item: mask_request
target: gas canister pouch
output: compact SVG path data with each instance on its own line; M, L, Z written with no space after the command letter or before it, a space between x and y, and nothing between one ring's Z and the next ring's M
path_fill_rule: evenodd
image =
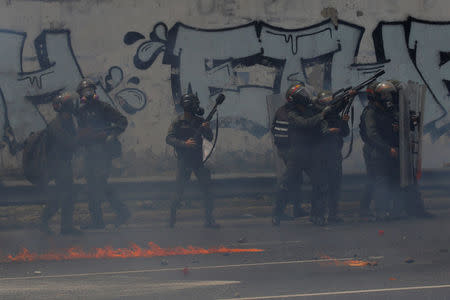
M289 146L289 130L288 128L289 122L284 120L276 120L273 129L274 142L277 147L285 147Z

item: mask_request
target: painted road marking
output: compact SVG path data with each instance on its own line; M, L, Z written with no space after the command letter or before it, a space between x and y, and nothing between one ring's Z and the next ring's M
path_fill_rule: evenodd
M385 292L406 291L437 289L450 288L450 284L445 285L423 286L404 287L398 288L371 289L361 290L335 291L333 292L325 292L302 294L277 295L270 296L248 297L233 298L223 299L221 300L248 300L271 299L296 298L304 297L325 296L349 295L354 294L379 293Z
M180 267L176 268L151 269L137 270L121 271L101 272L89 273L67 274L56 275L34 276L0 278L0 281L13 280L35 279L52 278L84 277L91 276L104 276L115 275L130 274L149 273L158 272L179 271L183 271L186 267ZM218 269L237 268L256 267L261 266L280 265L297 264L316 263L327 262L344 261L353 260L354 256L349 258L342 258L336 259L332 258L326 259L297 260L293 261L285 261L269 262L259 263L239 264L223 265L209 266L189 267L189 270L207 270ZM372 257L369 259L383 259L383 256L379 256L377 257Z

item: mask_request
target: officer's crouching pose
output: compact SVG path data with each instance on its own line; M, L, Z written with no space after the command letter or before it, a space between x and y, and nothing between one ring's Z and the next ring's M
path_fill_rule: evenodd
M205 215L205 227L214 228L220 227L215 221L213 217L213 199L210 192L211 177L210 172L203 162L202 136L210 141L213 139L213 133L208 122L204 122L204 120L201 116L205 112L199 105L199 99L194 94L186 94L182 96L180 103L185 113L176 118L172 123L168 131L166 139L166 143L174 147L177 158L176 194L171 204L169 226L172 227L176 224L176 211L181 202L184 192L185 185L189 180L193 171L200 183L200 186L204 195Z

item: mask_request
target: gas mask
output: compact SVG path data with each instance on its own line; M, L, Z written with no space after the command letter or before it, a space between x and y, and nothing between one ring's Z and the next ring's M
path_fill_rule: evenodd
M184 110L198 116L202 116L204 113L204 109L200 106L200 102L197 96L192 94L186 94L182 96L181 101L180 103Z
M86 88L85 88L80 91L80 100L81 104L85 104L89 102L94 100L98 100L98 97L96 93L95 94L95 89L91 88L92 87L88 87Z

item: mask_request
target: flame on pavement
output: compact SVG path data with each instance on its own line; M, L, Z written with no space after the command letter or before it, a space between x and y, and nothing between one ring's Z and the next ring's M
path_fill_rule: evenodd
M65 260L88 259L102 259L125 258L144 258L168 256L189 255L199 255L233 253L256 253L265 251L260 249L245 249L221 247L208 249L190 246L185 248L181 247L169 248L162 248L150 241L147 248L143 248L134 243L128 248L114 248L110 246L107 246L103 248L96 248L89 251L85 251L79 247L74 247L60 251L52 251L42 254L36 253L24 248L18 253L14 255L9 254L6 258L0 259L1 262L21 262L44 261L58 261Z
M329 256L321 256L321 259L327 259L331 261L324 263L328 265L331 264L337 266L342 266L357 267L374 266L378 265L376 261L371 261L355 259L343 260L336 260Z

